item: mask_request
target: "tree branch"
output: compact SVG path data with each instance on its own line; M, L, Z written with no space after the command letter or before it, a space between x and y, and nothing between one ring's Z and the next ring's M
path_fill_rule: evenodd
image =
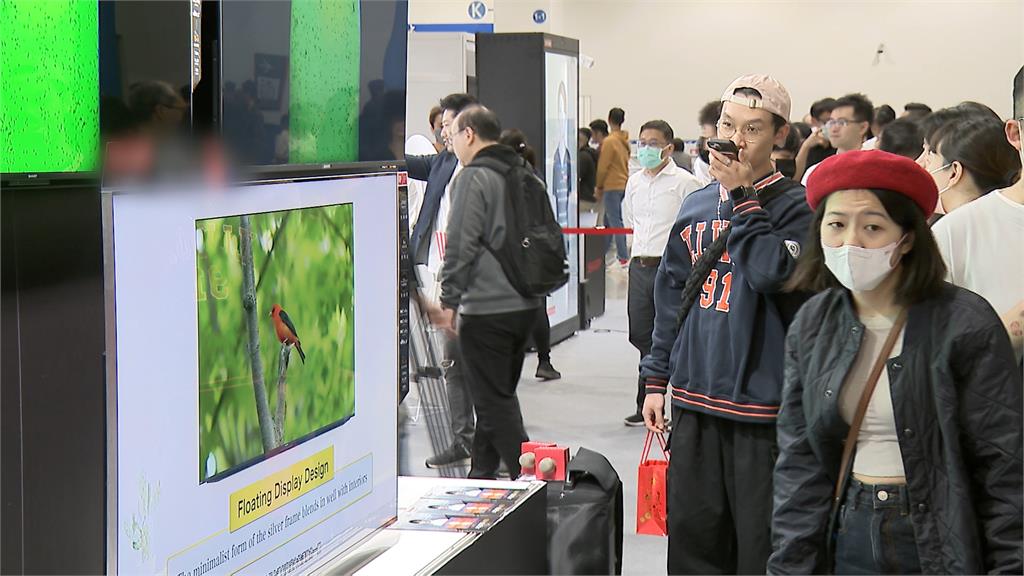
M285 444L284 436L284 432L286 413L286 379L291 350L291 346L283 342L279 356L279 371L277 383L277 399L275 423L275 430L278 446Z
M247 326L248 348L257 412L264 452L269 452L277 446L274 435L274 425L270 411L264 379L260 350L258 313L256 303L253 266L252 233L249 218L246 214L240 217L239 235L241 251L241 263L243 274L242 301Z
M280 237L283 242L282 232L287 224L292 212L288 210L282 218L281 223L275 232L272 239L270 248L267 252L266 256L259 270L259 277L257 281L254 293L258 291L263 281L266 272L272 259L273 250L278 246L278 240Z

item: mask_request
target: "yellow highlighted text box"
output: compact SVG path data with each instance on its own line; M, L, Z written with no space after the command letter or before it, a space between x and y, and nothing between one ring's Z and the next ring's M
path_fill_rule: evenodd
M229 530L233 532L294 500L299 498L334 478L335 471L334 460L334 451L332 446L231 494L229 502Z

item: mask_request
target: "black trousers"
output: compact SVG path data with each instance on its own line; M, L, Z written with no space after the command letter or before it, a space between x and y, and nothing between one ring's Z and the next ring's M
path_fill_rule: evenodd
M550 363L551 340L550 333L550 322L545 304L537 308L535 313L536 321L532 330L532 339L537 352L539 363Z
M643 266L634 258L629 265L627 303L629 342L639 351L641 360L650 353L653 345L653 334L655 314L654 291L655 280L657 272L657 266ZM636 401L638 414L641 411L646 394L644 385L638 376Z
M671 457L667 480L668 544L668 574L765 574L766 562L771 551L770 530L772 506L772 477L777 451L774 425L739 422L673 406L673 431L671 437Z
M521 443L528 440L516 391L523 364L527 339L536 321L536 309L493 315L462 315L459 340L462 350L465 373L477 417L476 428L471 451L472 463L469 478L495 478L500 462L504 462L513 479L518 475L520 468L518 461L521 451Z

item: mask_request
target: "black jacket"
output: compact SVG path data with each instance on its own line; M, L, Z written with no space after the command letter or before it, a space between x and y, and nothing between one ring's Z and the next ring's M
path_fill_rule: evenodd
M977 294L946 284L941 295L910 307L901 354L887 362L895 418L910 498L910 511L923 574L1022 573L1022 474L1022 380L1005 329L991 306ZM784 393L777 425L779 455L774 474L773 552L768 563L768 573L819 573L831 570L828 559L834 518L830 517L833 491L839 471L843 442L849 428L839 413L840 388L857 355L864 329L858 320L848 291L833 288L810 299L797 314L787 337Z
M407 170L410 178L427 182L423 202L410 239L410 250L414 264L425 264L428 258L431 235L442 197L459 161L455 155L446 150L436 155L418 156L411 155L406 157Z
M595 193L597 154L594 150L588 147L584 147L579 150L578 159L578 175L579 179L578 186L580 200L592 202L596 201Z

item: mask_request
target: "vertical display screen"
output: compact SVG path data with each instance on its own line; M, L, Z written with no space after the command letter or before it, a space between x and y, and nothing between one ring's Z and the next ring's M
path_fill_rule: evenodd
M548 189L556 219L563 228L574 228L578 226L577 128L578 124L578 57L549 52L545 56L545 125L546 151L545 166ZM578 315L579 255L578 236L566 235L565 240L570 269L570 278L567 284L547 298L547 311L552 325L557 325Z

